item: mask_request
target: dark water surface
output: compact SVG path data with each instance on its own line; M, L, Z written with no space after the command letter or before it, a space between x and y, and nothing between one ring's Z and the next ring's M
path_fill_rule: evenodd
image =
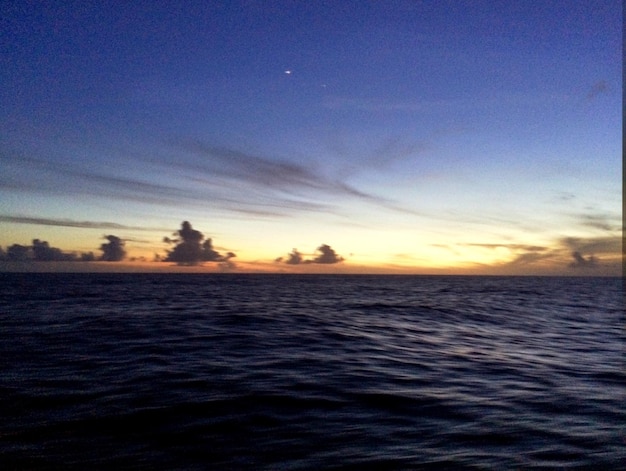
M530 469L626 469L624 327L622 280L617 278L358 276L67 274L0 274L0 469Z

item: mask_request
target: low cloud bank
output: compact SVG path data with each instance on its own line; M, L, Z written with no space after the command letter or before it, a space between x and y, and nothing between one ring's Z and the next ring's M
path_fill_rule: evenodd
M311 259L304 259L303 255L295 247L287 256L287 258L279 257L274 261L278 263L283 263L291 265L310 264L334 264L342 262L345 260L342 256L338 255L332 247L326 244L323 244L316 249L319 254Z
M73 252L67 253L56 247L51 247L47 241L42 241L38 239L33 239L32 245L28 246L19 244L14 244L8 247L6 253L0 246L0 261L19 262L31 261L40 262L67 262L94 261L95 259L93 252L89 252L78 254Z

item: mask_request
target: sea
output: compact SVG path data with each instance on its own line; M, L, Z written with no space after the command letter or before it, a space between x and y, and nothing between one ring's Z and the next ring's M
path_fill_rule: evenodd
M0 273L0 470L84 470L113 469L148 470L391 470L626 469L626 413L625 322L622 278L216 274L28 274Z

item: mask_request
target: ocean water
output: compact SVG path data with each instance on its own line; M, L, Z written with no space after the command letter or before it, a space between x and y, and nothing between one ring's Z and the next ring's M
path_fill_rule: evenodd
M625 333L622 278L487 277L108 274L0 274L0 469L255 469L289 470L334 469L626 469L626 372L624 360Z

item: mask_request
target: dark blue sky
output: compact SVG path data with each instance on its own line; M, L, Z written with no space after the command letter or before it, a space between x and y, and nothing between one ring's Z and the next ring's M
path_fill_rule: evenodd
M67 228L61 220L116 223L125 226L130 249L142 254L160 250L161 228L176 228L184 218L237 254L242 263L260 264L296 246L311 251L323 241L339 248L354 266L398 267L547 269L569 266L572 251L586 252L614 263L621 215L621 168L622 18L621 1L507 1L399 2L119 2L3 2L1 7L0 208L1 246L39 236L62 248L85 249L102 235L91 226ZM33 225L38 220L60 220L60 225Z

